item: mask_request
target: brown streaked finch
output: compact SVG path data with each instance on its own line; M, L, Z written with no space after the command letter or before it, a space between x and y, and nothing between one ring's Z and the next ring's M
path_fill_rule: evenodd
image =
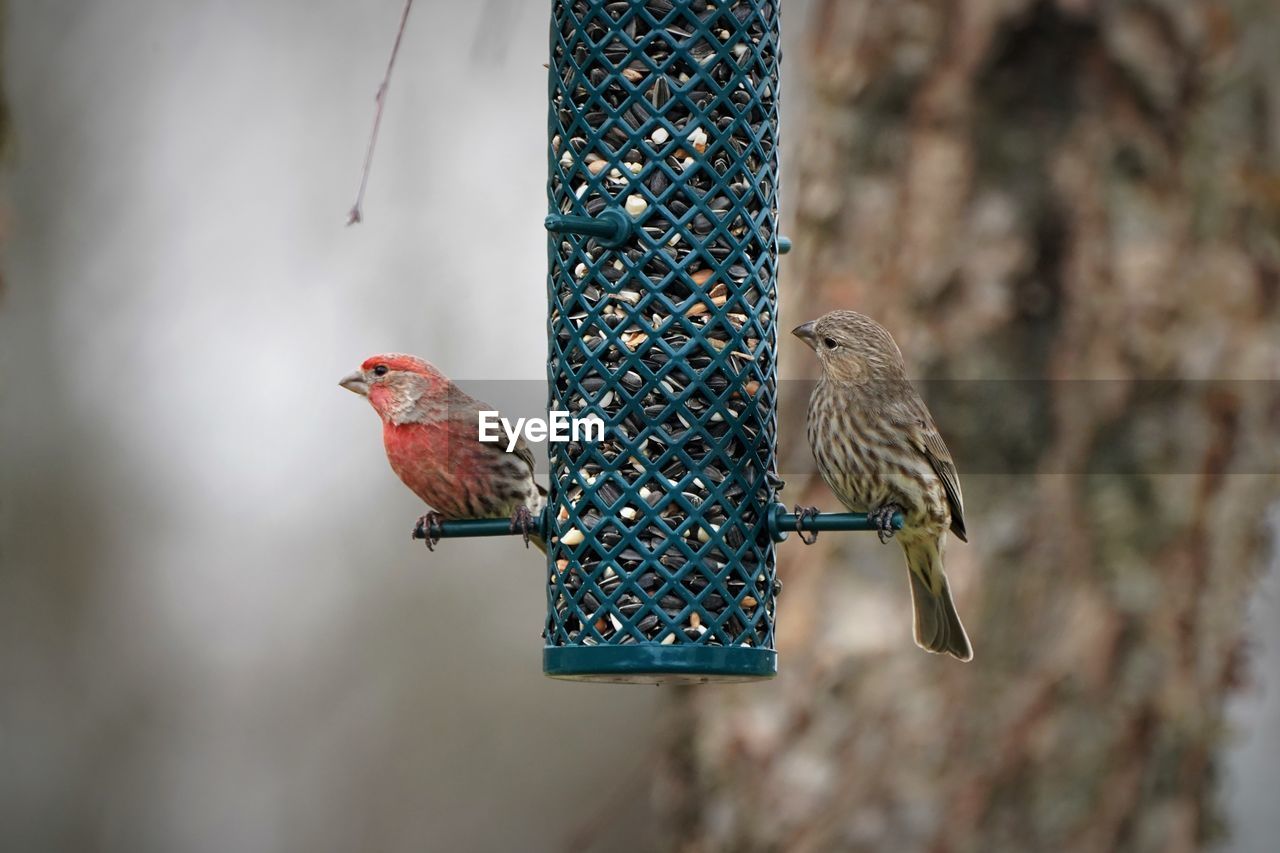
M822 373L808 404L807 436L820 473L842 504L852 512L869 513L883 543L894 536L893 515L900 512L904 522L897 536L906 556L914 614L915 643L930 652L947 653L965 662L973 658L970 643L956 611L943 566L943 554L948 529L967 542L957 468L924 403L907 378L902 354L889 333L873 320L855 311L837 310L795 328L792 332L816 352Z
M360 368L341 380L340 386L365 397L382 420L384 448L394 473L431 508L417 523L426 534L428 548L435 544L430 535L432 526L446 520L512 518L512 529L524 532L526 544L531 540L545 552L544 542L530 531L543 509L545 492L534 480L534 457L521 437L509 453L504 444L479 441L479 412L494 409L466 394L430 363L409 354L382 354L365 359Z

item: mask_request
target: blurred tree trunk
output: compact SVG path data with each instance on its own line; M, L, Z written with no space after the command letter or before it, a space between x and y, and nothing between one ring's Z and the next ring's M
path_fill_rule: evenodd
M782 283L787 319L796 323L838 306L859 308L883 321L897 336L915 376L933 380L1031 380L924 383L964 480L972 546L952 541L947 560L977 656L968 666L911 647L907 586L899 554L866 536L824 536L810 549L793 540L781 548L780 677L775 684L675 691L659 791L677 850L1193 850L1222 834L1214 785L1226 695L1241 676L1245 604L1265 555L1265 514L1280 492L1274 465L1280 368L1280 9L1270 0L1221 3L1175 0L817 0L805 55L788 57L791 77L811 91L804 117L792 132L791 200L797 246ZM792 398L782 414L782 458L790 499L835 506L826 490L793 474L811 470L802 430L803 401ZM809 370L809 354L788 342L783 364L794 373Z

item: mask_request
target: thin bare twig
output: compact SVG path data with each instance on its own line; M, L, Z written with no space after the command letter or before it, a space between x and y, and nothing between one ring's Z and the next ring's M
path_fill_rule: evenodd
M356 199L348 214L347 226L363 221L362 207L368 181L386 96L393 68L407 24L407 20L414 0L406 0L399 26L384 77L376 94L376 111L365 159L360 183Z

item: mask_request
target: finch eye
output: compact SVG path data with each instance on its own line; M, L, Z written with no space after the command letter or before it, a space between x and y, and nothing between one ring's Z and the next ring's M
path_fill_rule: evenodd
M381 377L387 374L389 370L388 366L384 364L379 364L373 369L373 373L377 376Z
M838 342L834 339L830 337L824 337L823 342L824 346L828 349L834 349L838 347Z

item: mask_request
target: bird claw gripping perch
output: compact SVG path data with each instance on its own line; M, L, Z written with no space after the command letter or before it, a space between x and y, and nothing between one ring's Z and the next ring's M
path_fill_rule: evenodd
M529 548L535 520L530 508L522 504L516 508L512 516L509 531L513 533L519 531L522 535L525 547Z
M412 538L417 539L420 533L429 551L434 551L434 545L439 543L440 537L438 532L440 523L444 520L442 515L437 511L431 510L420 517L415 526Z
M895 535L896 531L893 522L894 515L903 512L902 507L892 503L879 507L867 516L873 523L882 544L886 543Z
M817 541L818 535L817 531L811 532L804 531L804 525L807 520L817 518L820 514L820 510L815 506L803 507L797 504L794 509L796 517L796 532L803 543L807 545L812 545Z

